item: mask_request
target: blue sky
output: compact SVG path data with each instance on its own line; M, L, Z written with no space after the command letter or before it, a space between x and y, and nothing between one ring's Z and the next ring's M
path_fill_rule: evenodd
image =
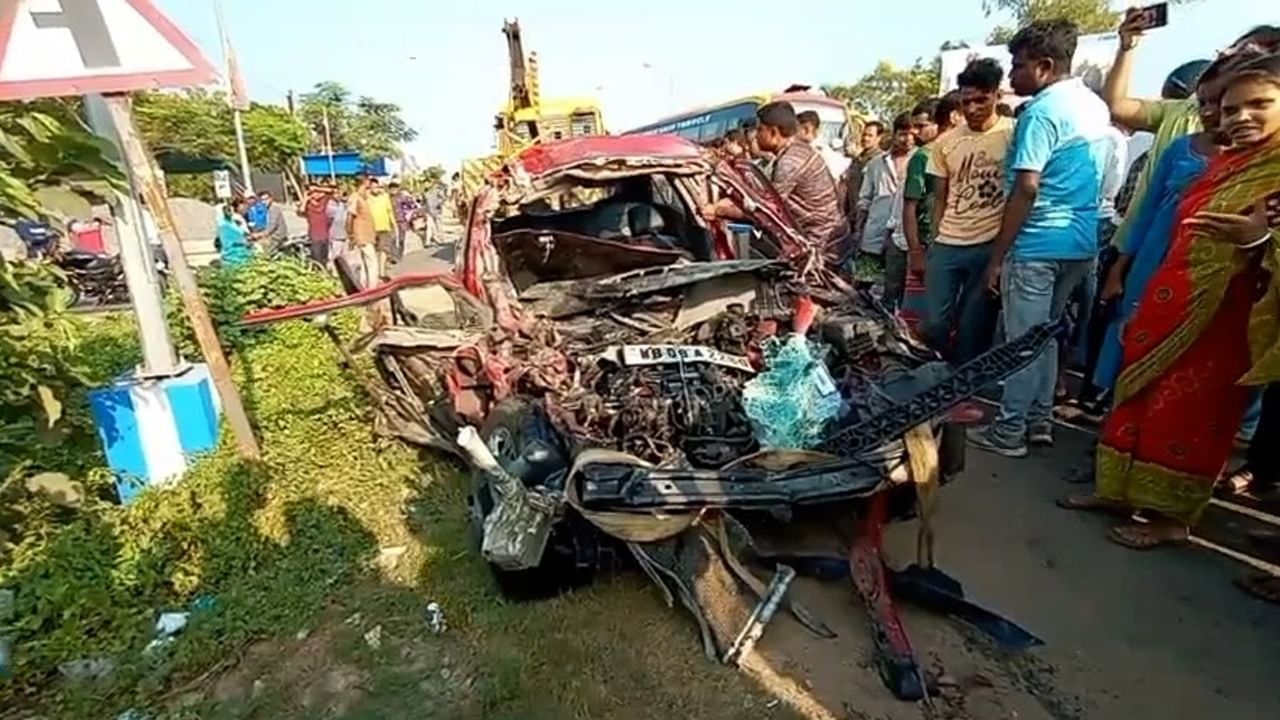
M932 56L944 40L965 40L978 45L998 19L983 16L980 0L919 0L898 10L885 0L810 0L793 4L752 0L660 0L620 3L607 0L471 0L447 3L418 0L223 0L228 27L254 100L280 103L289 89L302 92L319 80L339 80L357 93L400 104L420 136L408 149L422 165L439 161L452 168L463 158L487 153L492 143L491 120L507 93L507 59L501 27L504 17L520 18L526 50L539 53L543 95L594 95L602 102L608 128L619 131L691 106L711 103L749 92L779 89L791 83L851 82L883 59L906 65L921 56ZM1209 56L1249 26L1277 20L1273 0L1202 0L1172 10L1170 26L1154 33L1141 48L1135 85L1137 89L1155 94L1166 72L1183 60ZM222 61L211 0L158 0L158 5L203 48L215 65Z

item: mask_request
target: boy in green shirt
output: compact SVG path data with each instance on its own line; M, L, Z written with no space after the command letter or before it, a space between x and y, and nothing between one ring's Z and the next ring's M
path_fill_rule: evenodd
M959 92L953 91L939 99L930 99L919 103L913 111L913 123L919 148L909 160L903 191L902 226L908 247L908 273L922 275L925 268L925 247L932 239L935 229L933 225L935 190L934 181L927 171L933 141L941 134L948 131L959 122L961 107Z

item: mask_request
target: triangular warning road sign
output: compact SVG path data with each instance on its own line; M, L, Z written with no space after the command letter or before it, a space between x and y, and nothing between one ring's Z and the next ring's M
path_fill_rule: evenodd
M196 46L153 5L151 0L0 0L0 100L129 91L167 86L193 86L213 83L218 75Z

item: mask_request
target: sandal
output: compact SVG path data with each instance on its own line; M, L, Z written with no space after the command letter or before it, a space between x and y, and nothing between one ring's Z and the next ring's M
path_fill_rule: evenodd
M1252 471L1246 466L1233 471L1221 479L1215 488L1215 495L1222 497L1228 497L1246 495L1255 481Z
M1134 509L1119 502L1100 498L1095 495L1071 495L1059 498L1056 502L1057 506L1063 509L1075 511L1096 512L1124 517L1128 517L1132 515Z
M1214 495L1225 499L1247 496L1264 499L1275 494L1279 486L1275 480L1264 480L1257 476L1248 466L1244 465L1223 477L1215 486Z
M1257 574L1250 576L1236 579L1235 584L1244 591L1260 599L1280 605L1280 578L1269 574Z
M1124 525L1111 528L1107 533L1107 538L1117 544L1136 550L1149 550L1164 545L1176 545L1186 543L1190 534L1188 527L1166 522L1156 521L1143 524Z

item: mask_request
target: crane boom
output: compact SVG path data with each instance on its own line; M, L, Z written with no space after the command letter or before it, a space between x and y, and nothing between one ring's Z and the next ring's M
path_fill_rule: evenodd
M526 58L523 48L521 32L518 20L504 20L503 31L507 41L509 60L510 84L509 100L510 106L513 111L532 107L534 103L530 88Z

